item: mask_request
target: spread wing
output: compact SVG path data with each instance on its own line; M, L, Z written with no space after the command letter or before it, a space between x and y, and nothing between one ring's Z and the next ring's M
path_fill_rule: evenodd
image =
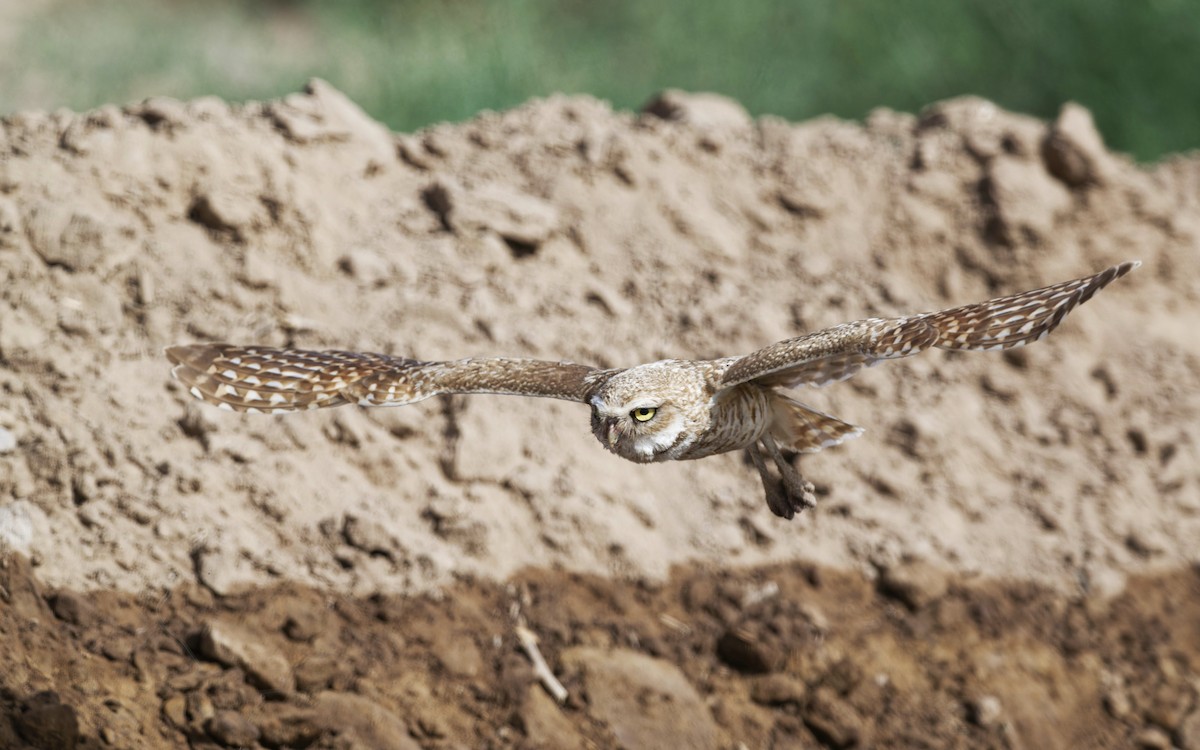
M888 360L914 355L931 347L982 351L1015 348L1046 337L1074 309L1110 283L1141 265L1138 261L1128 261L1094 275L980 303L925 314L894 318L873 318L844 324L773 344L734 361L723 374L722 385L730 386L749 381L779 387L820 386L849 378L863 368Z
M295 411L356 403L363 406L407 405L440 394L507 394L584 401L614 372L573 363L511 358L479 358L440 362L425 362L382 354L341 351L316 351L221 344L202 344L169 347L164 353L174 365L172 372L197 399L227 410L268 413Z

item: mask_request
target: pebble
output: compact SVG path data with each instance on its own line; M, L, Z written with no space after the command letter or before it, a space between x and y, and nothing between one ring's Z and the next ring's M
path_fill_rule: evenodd
M235 624L211 620L201 631L199 639L199 651L206 657L221 664L242 669L252 681L267 689L287 694L293 690L294 682L292 671L288 660L280 651L258 639L253 633Z
M606 724L620 746L632 750L644 748L685 747L693 750L716 749L718 745L718 731L712 716L700 695L678 668L671 663L624 649L609 650L582 647L563 652L561 659L567 669L581 671L588 699L587 710L590 716Z
M0 455L13 453L17 447L17 440L15 435L8 429L0 427Z
M750 696L753 701L761 705L776 706L789 704L800 705L803 701L807 692L806 685L800 680L787 674L771 674L756 680L751 685Z
M772 645L764 641L754 633L743 627L731 627L718 640L716 648L718 658L732 668L742 673L755 674L769 673L778 669L783 660L782 654Z
M851 706L830 690L820 689L805 708L802 718L812 733L826 746L837 749L843 748L869 746L870 738L862 718Z
M1042 157L1049 172L1069 186L1076 187L1088 184L1103 184L1112 170L1111 160L1089 110L1074 102L1069 102L1064 105L1042 144Z
M211 737L226 747L247 747L257 742L260 736L260 731L256 725L235 711L224 710L217 713L206 721L205 730Z
M948 580L944 572L923 561L917 561L891 567L884 571L879 581L881 592L904 603L909 609L914 611L922 609L944 596L948 589Z
M366 748L370 750L419 750L420 746L409 734L406 724L392 712L366 697L348 693L324 692L315 697L315 723L327 730L336 731L350 741L350 746Z
M73 750L79 742L79 731L78 720L74 708L61 703L57 694L48 691L37 694L30 698L23 712L15 718L14 722L19 733L30 745L41 750Z
M995 725L1001 717L1003 712L1001 703L997 697L990 695L980 697L971 704L971 718L978 726L986 728Z

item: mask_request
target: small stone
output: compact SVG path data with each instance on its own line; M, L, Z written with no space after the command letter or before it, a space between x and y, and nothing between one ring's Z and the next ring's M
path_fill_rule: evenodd
M971 718L978 726L986 728L995 725L1002 715L1002 706L998 698L990 695L980 697L971 704Z
M783 674L771 674L756 680L751 685L750 696L753 701L761 705L774 706L791 704L800 705L806 696L807 690L803 682L789 675Z
M803 720L813 734L826 746L837 749L870 745L870 737L862 719L852 706L839 698L831 690L821 689L808 704L803 713Z
M393 713L377 703L365 697L348 693L324 692L316 696L314 722L328 731L335 731L353 742L350 746L367 748L371 750L419 750L419 744L409 736L406 724Z
M27 703L24 711L16 717L14 722L19 733L28 743L39 750L71 750L76 747L79 740L78 720L74 709L60 702L57 694L48 691L34 695Z
M565 668L581 670L589 702L587 709L591 717L606 724L620 747L633 748L681 747L695 750L716 749L718 745L717 727L703 699L679 669L668 662L623 649L609 650L581 647L563 653L561 658Z
M672 89L668 89L659 93L642 107L642 112L670 121L681 122L703 129L728 129L749 127L754 122L744 107L737 101L727 97L711 93L693 93Z
M50 598L50 605L52 610L57 618L72 625L85 626L90 626L97 620L97 614L95 608L89 601L79 594L69 591L58 591Z
M1040 238L1049 236L1056 227L1059 217L1071 208L1072 199L1068 190L1048 173L1040 163L1008 156L999 156L989 162L984 186L985 194L995 207L995 230L1006 242L1017 242L1029 237Z
M377 252L362 247L349 252L339 260L339 268L357 281L373 286L383 286L393 275L395 270L391 264Z
M16 436L8 429L0 427L0 455L4 455L12 453L16 450L18 443Z
M242 669L250 679L264 688L282 693L289 693L293 690L294 681L290 665L285 656L273 647L257 638L254 633L230 622L211 621L202 629L199 639L199 651L206 657L221 664Z
M178 729L183 729L187 724L187 708L185 695L177 693L164 700L161 709L163 717L173 726Z
M295 668L294 672L297 688L305 692L312 692L329 688L342 671L340 662L334 658L315 655L301 661Z
M426 206L438 216L446 228L457 233L488 230L506 240L516 257L524 257L535 252L536 248L558 231L562 220L558 210L553 204L539 198L496 183L488 183L477 188L468 189L456 182L443 178L431 184L422 193Z
M751 674L759 674L771 672L777 669L782 661L782 655L771 645L765 642L754 633L744 627L734 627L727 630L718 641L716 649L718 657L729 666L741 672Z
M1126 692L1122 689L1118 687L1114 687L1107 692L1104 696L1104 705L1109 714L1114 718L1120 720L1126 719L1132 714L1133 708Z
M27 501L22 500L0 506L0 551L9 550L14 550L28 555L34 536L34 524L30 508L34 507Z
M482 654L469 633L464 631L444 630L435 635L429 649L449 674L459 677L472 678L483 672L485 665Z
M260 710L259 727L261 744L273 748L299 748L311 746L326 730L317 721L315 709L307 708L300 708L286 703L266 702Z
M1134 738L1134 745L1145 750L1171 750L1172 745L1170 736L1166 732L1159 728L1155 727L1149 727L1139 732Z
M381 555L392 559L396 545L395 541L385 528L378 522L347 514L343 527L343 535L348 543L353 547L371 555Z
M1107 151L1090 112L1077 103L1068 102L1062 108L1058 117L1047 134L1042 144L1042 157L1048 171L1064 183L1072 187L1077 187L1089 184L1103 184L1112 172L1111 156Z
M257 573L245 556L234 550L222 546L198 551L195 556L196 575L201 583L219 596L229 596L252 585L256 579Z
M571 750L581 750L587 746L579 732L564 714L562 708L539 686L529 688L515 717L516 727L525 734L532 747L537 748Z
M205 722L205 731L214 739L226 747L246 747L258 741L260 734L258 727L240 714L236 712L225 710L217 713Z
M945 595L948 590L948 579L942 571L923 561L916 561L895 566L887 569L878 580L881 592L904 603L909 609L914 611L922 609Z
M0 248L15 247L23 233L20 212L15 203L0 195Z
M325 618L323 610L297 607L288 614L283 629L286 636L293 641L309 642L315 639L323 630Z
M1180 724L1177 731L1177 736L1180 750L1200 750L1200 706L1185 717Z

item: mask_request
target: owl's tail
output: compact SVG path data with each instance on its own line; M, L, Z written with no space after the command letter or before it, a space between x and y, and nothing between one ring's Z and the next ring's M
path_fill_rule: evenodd
M864 432L863 428L847 423L829 415L815 410L781 393L776 392L772 403L773 413L772 435L781 448L801 453L813 453L859 436Z

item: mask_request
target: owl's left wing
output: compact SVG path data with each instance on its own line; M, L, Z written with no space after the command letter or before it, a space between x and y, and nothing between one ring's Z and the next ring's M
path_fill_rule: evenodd
M225 410L266 413L286 412L356 403L363 406L407 405L440 394L501 394L556 398L584 402L613 371L573 363L513 358L478 358L439 362L426 362L381 354L344 351L316 351L213 343L169 347L165 354L174 365L172 372L196 398Z
M985 351L1018 347L1043 338L1061 323L1066 315L1111 282L1140 266L1140 261L1127 261L1094 275L988 301L925 314L894 318L873 318L844 324L774 344L735 360L722 375L723 387L751 381L764 385L785 387L820 386L849 378L863 368L888 360L914 355L932 346L945 349Z

